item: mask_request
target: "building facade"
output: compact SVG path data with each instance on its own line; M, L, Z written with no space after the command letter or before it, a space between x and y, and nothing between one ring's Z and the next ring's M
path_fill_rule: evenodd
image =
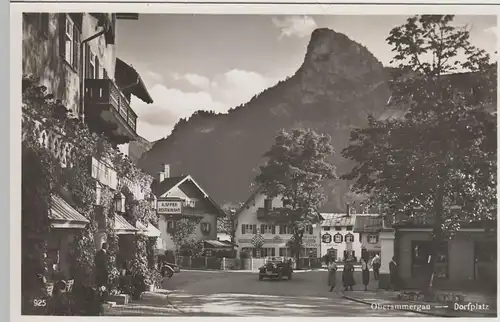
M321 224L321 256L330 255L337 261L342 261L347 255L348 251L352 256L359 257L361 250L361 245L358 234L353 232L355 218L353 214L329 213L321 213L323 220Z
M148 103L153 102L139 75L133 68L117 58L115 45L116 31L116 20L121 19L138 19L138 14L92 13L23 13L22 67L23 75L38 78L41 85L67 108L73 117L84 121L91 131L104 134L112 145L119 146L137 139L136 126L137 116L130 105L130 94L134 95ZM69 271L68 254L68 245L79 229L84 228L89 221L73 208L70 192L62 190L52 196L52 208L49 216L52 228L48 243L48 257L50 264L58 266L61 271ZM125 178L119 178L108 160L96 156L92 158L91 175L96 181L96 189L97 199L95 209L99 230L94 239L98 250L106 239L105 229L108 218L103 212L100 203L100 191L103 186L110 187L119 197L118 186L127 185L137 199L149 198L151 192L143 190L135 183ZM60 134L49 128L40 128L40 142L60 160L63 167L69 166L67 162L73 147L60 138ZM123 218L122 213L117 212L114 221L115 232L121 236L139 233L157 234L153 227L134 227Z
M157 211L159 218L159 229L161 233L162 245L158 252L163 255L167 251L175 251L177 248L172 237L176 229L178 221L182 218L191 218L195 224L195 232L189 237L199 241L217 241L217 218L225 215L223 211L218 205L194 180L190 175L175 177L170 177L170 165L165 165L164 171L161 172L158 182L152 187L158 201Z
M236 243L238 246L238 254L245 253L252 257L260 258L265 257L292 257L291 250L286 246L292 235L291 230L284 219L286 216L286 210L280 197L271 199L266 197L263 193L255 192L250 198L240 209L236 214ZM300 257L319 257L321 253L320 234L320 224L308 226L303 237L303 247L301 251Z
M434 286L450 289L459 289L488 287L496 284L497 272L497 239L496 232L487 230L485 223L463 221L461 227L451 239L447 239L442 242L437 254L437 271L434 281ZM432 240L432 216L423 214L411 217L406 214L399 214L383 221L383 226L380 231L381 253L381 276L379 287L386 288L389 281L389 269L388 264L394 255L399 265L399 273L407 288L418 288L427 283L428 262L431 254ZM496 227L496 222L491 222L491 227Z
M376 254L380 255L381 251L380 235L379 233L382 226L382 216L375 214L358 214L356 216L354 228L354 233L358 234L361 245L361 249L364 249L368 252L369 258L373 258Z

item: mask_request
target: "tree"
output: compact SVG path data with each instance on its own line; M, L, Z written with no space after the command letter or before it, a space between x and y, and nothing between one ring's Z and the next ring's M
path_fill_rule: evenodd
M225 233L229 235L233 250L234 253L234 251L236 235L236 227L237 229L236 220L236 212L237 210L233 207L226 207L228 208L223 210L225 210L225 216L221 218L218 218L217 222L218 228L217 232ZM241 203L239 206L242 207Z
M410 217L428 219L433 228L432 251L429 267L429 283L423 287L431 293L436 269L436 260L441 242L452 237L463 221L485 221L493 219L496 213L496 117L489 112L488 107L496 106L496 66L491 64L485 51L476 48L470 43L468 29L452 27L453 16L422 15L409 18L404 25L392 29L387 40L395 54L393 61L399 64L391 82L392 102L399 107L402 117L380 120L370 117L368 128L352 130L350 145L342 151L343 156L357 163L351 171L342 178L355 181L354 187L355 191L371 195L371 204L379 204L385 214L407 213ZM451 209L458 204L462 207L459 211ZM414 210L420 208L420 213Z
M284 207L289 209L286 219L287 224L291 227L293 236L289 245L298 265L304 231L308 226L319 222L319 214L317 210L327 198L321 191L322 184L326 181L337 178L335 167L326 160L334 153L330 140L330 136L323 134L318 134L312 130L294 129L289 133L283 130L276 135L274 145L264 155L267 160L266 164L260 167L261 173L254 179L268 198L282 197Z
M198 216L185 216L175 222L175 227L172 233L172 240L176 247L178 252L185 244L189 242L191 235L195 232L196 228L196 224L199 223L200 219Z

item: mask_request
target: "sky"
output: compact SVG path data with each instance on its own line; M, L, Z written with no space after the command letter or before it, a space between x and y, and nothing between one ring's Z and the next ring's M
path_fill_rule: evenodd
M116 55L133 66L141 75L153 99L154 104L146 104L134 97L131 105L138 115L137 133L152 142L169 135L178 119L188 117L197 110L210 110L223 113L234 107L249 101L251 97L287 77L292 76L302 63L312 31L317 28L329 28L346 35L367 48L387 67L393 55L386 39L391 29L404 23L408 17L381 15L359 16L347 15L337 16L207 15L140 14L139 20L117 20ZM496 16L456 16L453 24L470 27L471 43L493 54L496 50L497 28Z

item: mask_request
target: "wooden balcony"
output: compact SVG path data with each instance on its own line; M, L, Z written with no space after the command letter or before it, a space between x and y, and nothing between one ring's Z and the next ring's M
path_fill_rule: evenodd
M85 79L85 115L91 127L98 127L104 131L116 144L123 144L135 140L137 137L136 129L137 115L130 106L130 103L114 83L111 79ZM115 125L110 128L109 123Z

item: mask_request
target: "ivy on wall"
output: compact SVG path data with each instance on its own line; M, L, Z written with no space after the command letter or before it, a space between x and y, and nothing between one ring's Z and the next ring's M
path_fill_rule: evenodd
M88 126L72 116L62 104L47 93L46 87L38 85L38 78L24 76L22 83L22 203L22 277L23 309L29 306L33 298L39 298L38 290L43 287L43 279L47 277L46 256L46 246L50 232L49 213L51 206L51 196L66 191L73 207L91 222L83 229L78 230L70 246L71 275L75 278L75 287L81 286L85 287L93 285L93 272L96 247L94 238L99 228L99 220L96 216L95 206L97 202L96 181L91 175L91 156L108 161L117 172L120 182L128 182L139 185L143 191L148 192L153 178L139 170L128 157L120 153L106 138L90 132ZM103 215L108 218L105 229L109 246L109 270L110 274L109 285L112 290L118 286L119 274L116 264L118 249L118 237L114 229L113 191L108 187L101 187L99 204ZM150 202L143 200L133 200L131 214L139 220L157 222L156 213L150 209ZM50 151L40 139L42 131L49 130L57 137L50 148L58 148L59 159ZM72 147L65 160L66 167L61 167L61 151L68 145ZM145 247L136 249L140 253L135 257L147 259Z

